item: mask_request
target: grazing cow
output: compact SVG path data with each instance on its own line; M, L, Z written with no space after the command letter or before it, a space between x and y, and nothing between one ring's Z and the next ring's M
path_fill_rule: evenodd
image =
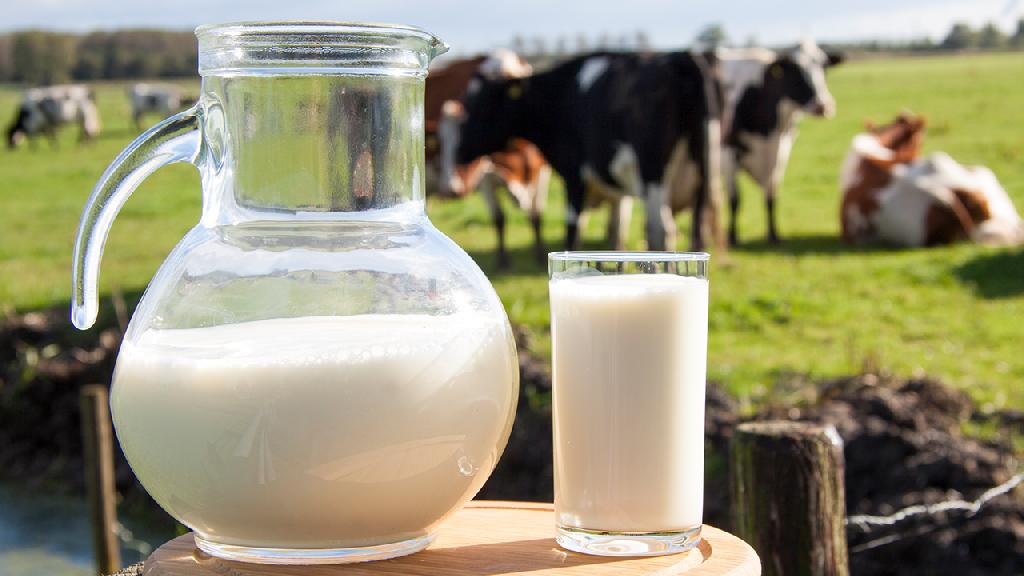
M825 82L825 69L842 62L842 56L836 53L826 53L812 41L806 40L793 49L782 52L760 49L741 49L720 51L722 81L724 86L726 102L724 111L725 145L722 162L730 199L729 241L734 245L737 241L737 213L740 205L736 179L740 170L747 172L765 193L769 242L779 242L775 212L775 203L797 131L797 122L804 113L827 118L835 114L835 102Z
M522 78L532 73L531 67L521 57L507 50L497 50L489 56L455 62L443 69L431 72L427 79L425 112L426 116L428 173L436 173L434 186L440 195L460 197L479 189L488 204L496 230L498 266L505 269L509 263L505 243L505 215L498 193L500 186L507 188L520 207L527 212L534 232L535 256L540 263L547 260L541 232L541 223L550 176L550 168L537 148L523 139L511 140L504 149L476 159L467 165L454 166L454 157L463 110L460 100L476 74L493 81L512 78Z
M133 121L138 129L142 128L141 118L148 113L158 114L163 118L179 111L183 104L180 90L176 85L136 83L131 86L128 91L131 107Z
M842 201L841 216L843 239L852 243L875 241L906 247L931 246L966 239L985 244L1016 245L1024 242L1024 225L1011 200L992 172L986 168L963 166L944 153L934 153L924 158L918 158L926 122L924 118L903 114L887 125L879 127L868 124L867 131L854 138L841 172Z
M646 201L646 234L649 250L673 249L675 241L674 211L693 206L692 247L699 250L703 245L702 222L718 172L719 99L714 57L682 52L662 54L594 53L571 59L546 72L519 79L496 81L477 75L464 98L465 116L460 129L455 161L464 165L483 155L502 150L516 137L534 143L563 179L568 199L566 249L577 249L579 241L579 220L589 196L625 199L640 197ZM690 170L697 177L680 177ZM617 246L626 230L620 229Z
M53 86L26 90L19 105L16 117L7 132L8 146L13 149L23 140L42 134L47 136L53 146L57 146L56 135L57 129L64 124L78 123L80 127L80 140L96 138L100 131L100 121L98 112L93 99L93 92L85 85L58 85Z

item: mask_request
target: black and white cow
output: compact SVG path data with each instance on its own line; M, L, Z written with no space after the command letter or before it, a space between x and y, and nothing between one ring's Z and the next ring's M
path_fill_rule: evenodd
M182 106L181 91L177 86L166 84L135 83L129 89L128 94L130 100L133 120L137 128L142 129L141 118L148 113L157 114L162 118L178 112Z
M570 251L578 247L581 215L590 198L606 197L627 204L633 196L646 200L646 237L649 250L674 249L676 232L673 211L693 207L692 247L697 250L703 246L702 221L712 195L712 183L717 182L720 106L714 57L682 52L659 54L597 53L576 57L548 71L523 78L495 81L477 75L471 82L464 99L465 114L456 151L456 163L465 165L484 155L504 149L512 138L522 138L536 145L564 181L568 200L566 246ZM674 184L687 169L697 173L693 190L681 190ZM616 248L620 248L625 229L616 230ZM619 215L629 214L622 204L614 204Z
M737 215L739 200L736 178L740 170L747 172L765 193L769 242L779 242L775 213L775 203L797 132L797 121L805 114L829 118L835 114L835 102L826 84L825 69L842 61L842 55L824 52L814 41L806 40L792 50L777 52L760 48L748 49L720 50L718 54L726 101L723 116L726 129L722 163L730 198L730 213L729 239L731 244L737 243Z
M10 125L7 132L8 146L13 149L22 141L41 134L49 137L52 145L56 146L56 131L62 125L76 123L80 126L80 138L83 140L95 138L100 132L100 118L90 89L83 85L58 85L54 86L26 90L18 107L14 122Z

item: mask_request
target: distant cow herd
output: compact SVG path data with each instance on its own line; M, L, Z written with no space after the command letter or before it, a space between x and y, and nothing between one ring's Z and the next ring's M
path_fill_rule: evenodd
M26 140L31 142L38 137L45 137L56 147L58 130L67 125L78 125L80 142L95 139L101 131L101 123L95 100L94 90L85 85L55 85L25 90L17 107L14 120L7 130L8 147L13 149ZM178 87L172 85L137 83L130 86L128 92L132 118L137 128L141 129L143 116L151 113L163 117L176 112L193 101L183 99Z
M546 196L546 173L540 166L545 160L563 178L567 202L565 247L576 250L586 211L599 204L609 203L608 245L623 249L634 199L644 203L646 245L652 250L675 249L675 213L692 210L691 249L713 244L720 248L737 243L738 174L745 171L765 194L768 242L780 242L775 207L801 116L832 117L837 105L826 84L826 70L842 62L842 55L826 51L810 40L787 50L748 49L650 54L603 52L575 57L536 74L510 53L456 62L427 76L428 127L433 144L437 191L443 195L465 195L476 183L486 195L498 233L498 264L508 265L504 237L505 217L496 194L501 182L527 211L536 237L536 255L544 258L539 222ZM922 159L905 148L907 142L919 142L924 123L920 118L917 137L880 144L877 138L891 138L892 127L875 128L857 136L841 174L843 239L851 243L880 242L902 246L926 246L966 239L981 243L1024 244L1021 219L992 172L982 167L964 167L940 152ZM727 242L719 225L720 211L726 191L731 211ZM913 122L904 116L895 123Z
M807 40L788 50L747 49L658 53L598 52L577 56L540 72L510 50L453 62L428 73L425 96L426 151L428 191L443 197L461 197L476 189L485 197L497 234L498 266L509 265L501 190L506 190L529 216L538 261L546 256L541 227L552 170L563 179L566 197L565 248L577 250L588 211L602 203L610 206L606 240L613 249L624 249L635 199L643 202L644 232L649 250L675 250L675 215L684 209L692 212L690 247L696 250L712 244L720 249L737 242L738 176L743 171L764 191L768 242L780 242L775 206L802 116L832 117L837 105L826 84L826 70L842 62L842 57ZM903 113L887 126L869 126L854 138L840 172L842 238L849 243L880 242L905 247L928 246L962 240L1005 245L1024 244L1024 224L992 171L980 166L964 166L942 153L919 157L926 119ZM9 148L44 135L55 147L57 131L64 125L78 125L80 142L98 137L101 127L93 90L83 84L26 89L7 133ZM140 130L146 115L165 117L192 103L173 85L136 83L127 90L132 120ZM726 233L719 224L726 196L731 219Z

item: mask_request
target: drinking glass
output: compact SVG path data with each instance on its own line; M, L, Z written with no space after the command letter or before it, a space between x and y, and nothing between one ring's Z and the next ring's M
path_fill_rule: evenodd
M704 414L708 319L708 254L702 253L634 252L557 252L549 255L553 374L554 478L558 544L569 550L607 556L642 556L668 554L688 550L699 542L702 522L703 486Z

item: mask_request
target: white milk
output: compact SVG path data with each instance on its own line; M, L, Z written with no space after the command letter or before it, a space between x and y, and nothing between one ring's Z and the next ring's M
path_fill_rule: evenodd
M555 468L555 504L559 525L607 531L638 532L673 531L699 527L702 521L705 382L708 316L708 281L666 274L633 274L553 280L550 286L554 380L553 401Z
M115 425L126 457L148 491L165 509L208 540L223 544L293 548L323 548L371 545L405 540L431 532L442 518L476 493L494 466L508 438L517 398L518 368L513 347L506 337L506 324L471 315L450 317L365 315L348 317L311 317L250 322L208 328L148 331L122 348L117 364L111 401Z

